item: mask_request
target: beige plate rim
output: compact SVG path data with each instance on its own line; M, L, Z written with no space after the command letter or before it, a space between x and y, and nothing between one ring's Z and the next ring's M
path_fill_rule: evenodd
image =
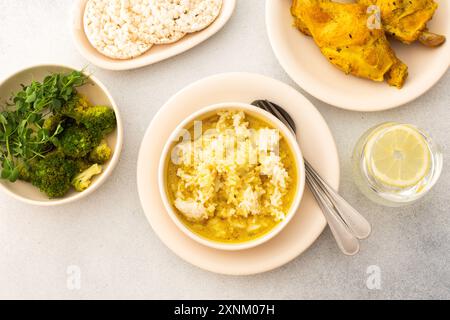
M269 241L257 247L241 251L226 251L209 248L194 241L179 230L170 218L165 209L159 193L158 178L158 166L161 152L171 133L182 120L197 110L209 105L224 102L237 102L250 103L257 99L265 98L280 104L291 114L298 128L297 138L303 154L330 183L333 187L338 188L340 175L339 160L336 145L330 129L317 109L301 93L284 83L262 75L249 73L225 73L202 79L186 87L169 99L153 118L146 132L140 147L137 166L137 183L139 196L146 218L161 241L182 259L205 270L217 273L232 275L247 275L265 272L284 265L298 256L314 242L326 226L326 221L310 191L306 187L299 210L282 232Z
M414 100L424 94L436 84L447 71L450 63L450 3L446 0L437 0L439 7L429 24L430 30L446 35L447 39L446 43L438 48L427 48L417 43L409 46L394 40L390 41L395 52L409 67L409 77L401 90L389 86L385 83L378 83L346 75L326 61L310 37L305 36L293 27L290 12L291 0L266 0L266 27L272 48L279 62L287 74L302 88L316 98L333 106L344 109L356 111L370 112L391 109L405 104ZM343 3L351 0L342 0Z
M170 58L186 51L196 46L205 41L219 31L224 27L233 14L236 4L236 0L224 0L220 14L212 24L203 30L187 35L183 38L175 43L163 45L156 45L140 56L130 59L123 60L108 58L97 51L89 42L84 31L83 21L84 9L88 0L76 0L73 6L71 24L72 37L77 49L82 56L93 64L101 68L114 71L135 69L150 65Z

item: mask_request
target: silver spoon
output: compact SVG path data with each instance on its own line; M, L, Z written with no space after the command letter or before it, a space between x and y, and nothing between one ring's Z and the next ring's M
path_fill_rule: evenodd
M349 255L355 255L359 250L359 243L358 239L365 239L371 234L371 226L369 222L331 187L317 172L305 158L306 181L309 187L320 207L327 221L339 247L344 254ZM272 102L265 100L257 100L251 104L265 110L272 114L287 126L296 137L296 127L294 121L284 109Z

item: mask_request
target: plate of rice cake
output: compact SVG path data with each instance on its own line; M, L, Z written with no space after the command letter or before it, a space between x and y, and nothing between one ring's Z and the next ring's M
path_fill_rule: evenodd
M236 0L85 0L77 0L74 7L72 22L72 33L78 51L93 64L101 68L111 70L126 70L140 68L172 57L188 50L208 39L220 30L227 22L234 11Z

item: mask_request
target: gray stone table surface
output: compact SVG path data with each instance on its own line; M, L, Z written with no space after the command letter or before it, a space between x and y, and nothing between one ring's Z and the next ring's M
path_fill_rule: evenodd
M294 84L280 66L273 53L266 33L263 0L239 0L234 15L222 31L206 42L183 54L155 65L132 71L112 72L89 66L90 70L109 88L121 109L125 127L125 142L121 160L112 177L93 195L80 202L56 208L39 208L20 203L0 192L0 298L62 298L66 299L103 298L244 299L379 299L450 298L450 160L450 73L422 97L398 109L376 113L364 113L344 111L318 101ZM363 242L361 252L352 258L340 253L330 232L327 228L310 249L290 263L276 270L255 276L237 277L218 275L201 270L181 260L160 241L147 222L138 199L136 183L136 165L138 149L145 130L160 107L177 91L194 81L210 75L231 71L246 71L264 74L288 83L306 95L322 113L335 135L342 167L341 192L373 223L374 231L368 241ZM415 205L400 209L385 208L371 203L359 192L352 181L350 155L357 138L368 128L386 120L410 122L427 129L443 147L445 162L442 177L431 193ZM71 0L1 0L0 5L0 78L24 66L46 62L70 64L81 68L89 63L78 54L72 41L69 27L72 7ZM79 266L82 275L80 290L68 290L68 266ZM368 266L378 266L381 273L381 287L377 290L369 289L366 282L371 270Z

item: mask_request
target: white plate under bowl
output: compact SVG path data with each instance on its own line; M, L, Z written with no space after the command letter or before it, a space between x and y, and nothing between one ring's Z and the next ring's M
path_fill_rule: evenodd
M261 75L245 73L227 73L206 78L192 84L173 96L156 114L146 132L140 148L137 171L137 180L140 199L146 216L153 229L160 238L172 251L183 259L203 269L218 273L234 275L244 275L260 273L282 266L298 256L314 242L326 226L326 221L321 212L310 191L306 188L298 211L287 226L276 237L257 247L240 251L226 251L209 248L191 239L177 228L166 211L159 193L158 180L158 163L166 141L181 121L204 106L231 101L249 103L257 99L268 99L284 107L290 114L296 123L298 130L297 137L303 154L330 184L337 189L340 175L338 154L333 137L325 121L318 111L306 98L293 88L279 81Z
M437 48L428 48L418 43L407 45L395 40L390 41L398 57L409 66L409 76L403 88L399 89L390 86L385 82L379 83L345 74L328 62L314 42L312 38L304 35L293 26L293 19L290 12L292 0L266 0L266 22L269 38L275 54L283 68L298 85L315 97L331 105L345 109L360 111L377 111L393 108L408 103L428 91L446 72L450 63L450 5L448 0L435 0L440 5L432 21L428 25L431 31L445 35L447 39L446 43Z
M194 33L188 34L180 40L174 43L165 45L155 45L143 54L135 58L123 60L110 58L97 51L90 43L84 31L83 19L85 6L88 0L76 0L73 7L72 28L72 35L76 46L81 55L93 64L101 68L111 70L128 70L142 67L153 64L172 57L184 52L205 41L216 33L226 24L233 14L236 4L236 0L223 0L222 10L216 20L209 26L203 30Z
M0 189L16 199L29 204L43 206L53 206L65 204L79 200L91 194L102 185L111 174L118 162L122 148L123 134L123 129L122 122L119 110L111 95L103 84L93 76L90 76L89 83L79 88L78 91L85 95L94 105L107 105L114 109L117 121L117 129L106 137L107 143L111 147L113 154L111 159L103 165L103 172L94 178L90 187L86 190L82 192L76 192L72 190L62 198L54 199L50 199L37 188L29 183L21 181L17 181L14 183L0 179ZM48 74L55 73L68 72L79 69L72 67L61 65L54 65L48 64L28 67L17 72L0 82L0 106L10 99L11 94L21 89L21 84L25 85L30 84L32 80L42 81Z

